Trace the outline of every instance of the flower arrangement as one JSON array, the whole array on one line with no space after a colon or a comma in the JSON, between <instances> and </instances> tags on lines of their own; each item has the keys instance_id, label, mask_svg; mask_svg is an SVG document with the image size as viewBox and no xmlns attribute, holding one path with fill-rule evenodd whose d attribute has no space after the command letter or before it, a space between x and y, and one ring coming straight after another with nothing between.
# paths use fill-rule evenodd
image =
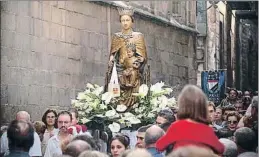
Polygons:
<instances>
[{"instance_id":1,"label":"flower arrangement","mask_svg":"<svg viewBox=\"0 0 259 157\"><path fill-rule=\"evenodd\" d=\"M168 98L173 89L165 86L163 82L160 82L150 86L149 88L146 84L142 84L139 89L138 93L133 93L133 96L137 96L137 101L132 108L128 112L126 106L119 104L120 97L113 97L109 92L105 92L103 87L95 84L93 85L89 83L86 86L86 90L82 92L78 93L77 99L71 101L73 107L75 107L78 111L80 123L87 124L94 121L105 126L103 127L108 127L111 132L119 132L123 128L127 127L131 127L136 124L140 124L144 125L152 123L155 121L156 114L162 109L167 108L177 108L176 101L174 97Z\"/></svg>"}]
</instances>

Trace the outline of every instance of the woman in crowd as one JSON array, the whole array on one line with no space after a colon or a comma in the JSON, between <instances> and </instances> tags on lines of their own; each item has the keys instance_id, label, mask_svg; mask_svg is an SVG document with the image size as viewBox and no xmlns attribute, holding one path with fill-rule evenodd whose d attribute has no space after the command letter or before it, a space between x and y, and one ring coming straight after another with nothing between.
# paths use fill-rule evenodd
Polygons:
<instances>
[{"instance_id":1,"label":"woman in crowd","mask_svg":"<svg viewBox=\"0 0 259 157\"><path fill-rule=\"evenodd\" d=\"M156 146L159 151L163 151L167 149L168 153L173 150L175 150L181 147L189 145L195 145L201 147L209 148L210 149L217 154L223 154L224 150L224 146L219 141L212 128L208 126L208 120L209 120L207 107L208 105L208 101L205 95L199 87L192 85L186 85L181 92L178 98L178 105L179 107L177 116L178 120L171 125L166 134L157 141Z\"/></svg>"},{"instance_id":2,"label":"woman in crowd","mask_svg":"<svg viewBox=\"0 0 259 157\"><path fill-rule=\"evenodd\" d=\"M128 136L121 134L117 134L119 135L115 135L111 140L111 144L110 149L111 147L111 153L112 157L119 157L123 152L129 148L130 140Z\"/></svg>"},{"instance_id":3,"label":"woman in crowd","mask_svg":"<svg viewBox=\"0 0 259 157\"><path fill-rule=\"evenodd\" d=\"M234 111L230 112L229 112L226 118L227 120L227 127L223 128L224 129L216 130L215 132L218 138L228 138L232 139L233 137L233 135L237 128L240 117L238 112Z\"/></svg>"},{"instance_id":4,"label":"woman in crowd","mask_svg":"<svg viewBox=\"0 0 259 157\"><path fill-rule=\"evenodd\" d=\"M48 141L50 138L58 133L57 124L57 114L55 110L49 109L43 114L42 121L46 126L46 130L45 130L42 142L42 152L44 155L45 151Z\"/></svg>"},{"instance_id":5,"label":"woman in crowd","mask_svg":"<svg viewBox=\"0 0 259 157\"><path fill-rule=\"evenodd\" d=\"M217 107L216 110L214 118L215 116L215 124L219 126L224 127L226 126L226 121L224 121L223 116L223 111L221 107Z\"/></svg>"},{"instance_id":6,"label":"woman in crowd","mask_svg":"<svg viewBox=\"0 0 259 157\"><path fill-rule=\"evenodd\" d=\"M239 113L237 112L230 112L227 116L228 129L232 132L235 132L237 128L237 125L240 119Z\"/></svg>"}]
</instances>

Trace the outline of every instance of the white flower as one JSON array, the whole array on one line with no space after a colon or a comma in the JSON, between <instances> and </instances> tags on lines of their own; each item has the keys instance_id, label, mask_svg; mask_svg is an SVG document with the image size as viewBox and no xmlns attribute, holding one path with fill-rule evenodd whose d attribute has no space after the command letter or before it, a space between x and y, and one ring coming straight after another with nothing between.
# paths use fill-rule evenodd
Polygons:
<instances>
[{"instance_id":1,"label":"white flower","mask_svg":"<svg viewBox=\"0 0 259 157\"><path fill-rule=\"evenodd\" d=\"M169 99L168 100L168 104L172 105L170 106L175 106L176 105L176 101L174 97L173 97Z\"/></svg>"},{"instance_id":2,"label":"white flower","mask_svg":"<svg viewBox=\"0 0 259 157\"><path fill-rule=\"evenodd\" d=\"M142 84L139 88L139 93L142 98L146 96L148 92L148 90L149 90L147 85L146 84Z\"/></svg>"},{"instance_id":3,"label":"white flower","mask_svg":"<svg viewBox=\"0 0 259 157\"><path fill-rule=\"evenodd\" d=\"M97 87L92 93L96 95L97 96L98 96L103 92L104 88L102 85L101 87Z\"/></svg>"},{"instance_id":4,"label":"white flower","mask_svg":"<svg viewBox=\"0 0 259 157\"><path fill-rule=\"evenodd\" d=\"M154 92L158 92L162 90L162 88L164 85L164 83L163 82L160 82L156 83L156 84L151 86L150 91Z\"/></svg>"},{"instance_id":5,"label":"white flower","mask_svg":"<svg viewBox=\"0 0 259 157\"><path fill-rule=\"evenodd\" d=\"M123 112L127 110L127 106L123 105L117 105L116 111L117 110L119 112Z\"/></svg>"},{"instance_id":6,"label":"white flower","mask_svg":"<svg viewBox=\"0 0 259 157\"><path fill-rule=\"evenodd\" d=\"M106 117L101 114L98 114L94 116L98 117L103 118Z\"/></svg>"},{"instance_id":7,"label":"white flower","mask_svg":"<svg viewBox=\"0 0 259 157\"><path fill-rule=\"evenodd\" d=\"M149 114L148 112L148 117L150 118L154 118L155 116L155 114L154 114L150 112Z\"/></svg>"},{"instance_id":8,"label":"white flower","mask_svg":"<svg viewBox=\"0 0 259 157\"><path fill-rule=\"evenodd\" d=\"M135 115L131 114L133 113L127 112L123 115L128 118L131 117L135 117Z\"/></svg>"},{"instance_id":9,"label":"white flower","mask_svg":"<svg viewBox=\"0 0 259 157\"><path fill-rule=\"evenodd\" d=\"M104 104L100 104L100 109L105 110L103 109L107 109L107 106Z\"/></svg>"},{"instance_id":10,"label":"white flower","mask_svg":"<svg viewBox=\"0 0 259 157\"><path fill-rule=\"evenodd\" d=\"M166 88L164 89L166 92L166 94L170 94L173 90L170 88Z\"/></svg>"},{"instance_id":11,"label":"white flower","mask_svg":"<svg viewBox=\"0 0 259 157\"><path fill-rule=\"evenodd\" d=\"M162 95L162 96L158 98L160 102L159 106L166 106L168 103L168 98L166 96Z\"/></svg>"},{"instance_id":12,"label":"white flower","mask_svg":"<svg viewBox=\"0 0 259 157\"><path fill-rule=\"evenodd\" d=\"M86 96L84 92L79 92L77 98L78 100L82 100L86 99L87 96Z\"/></svg>"},{"instance_id":13,"label":"white flower","mask_svg":"<svg viewBox=\"0 0 259 157\"><path fill-rule=\"evenodd\" d=\"M147 95L148 91L149 90L147 85L143 84L139 87L139 89L138 93L132 93L133 96L141 96L139 97L143 98Z\"/></svg>"},{"instance_id":14,"label":"white flower","mask_svg":"<svg viewBox=\"0 0 259 157\"><path fill-rule=\"evenodd\" d=\"M76 100L72 99L71 102L71 104L75 104L78 103L78 100Z\"/></svg>"},{"instance_id":15,"label":"white flower","mask_svg":"<svg viewBox=\"0 0 259 157\"><path fill-rule=\"evenodd\" d=\"M110 92L105 92L107 93L102 94L102 100L105 101L105 104L109 104L113 96Z\"/></svg>"},{"instance_id":16,"label":"white flower","mask_svg":"<svg viewBox=\"0 0 259 157\"><path fill-rule=\"evenodd\" d=\"M114 122L108 126L111 131L112 132L116 133L120 131L120 125L117 123Z\"/></svg>"},{"instance_id":17,"label":"white flower","mask_svg":"<svg viewBox=\"0 0 259 157\"><path fill-rule=\"evenodd\" d=\"M86 118L84 116L81 120L82 123L84 124L90 122L88 121L92 121Z\"/></svg>"},{"instance_id":18,"label":"white flower","mask_svg":"<svg viewBox=\"0 0 259 157\"><path fill-rule=\"evenodd\" d=\"M90 89L94 89L94 86L92 84L88 83L87 83L86 87Z\"/></svg>"},{"instance_id":19,"label":"white flower","mask_svg":"<svg viewBox=\"0 0 259 157\"><path fill-rule=\"evenodd\" d=\"M138 119L139 118L134 117L130 117L126 119L132 124L138 124L142 122Z\"/></svg>"},{"instance_id":20,"label":"white flower","mask_svg":"<svg viewBox=\"0 0 259 157\"><path fill-rule=\"evenodd\" d=\"M116 115L116 111L114 110L110 110L106 112L105 115L105 116L110 117L114 117Z\"/></svg>"},{"instance_id":21,"label":"white flower","mask_svg":"<svg viewBox=\"0 0 259 157\"><path fill-rule=\"evenodd\" d=\"M158 106L159 102L156 97L154 98L152 98L150 102L154 107Z\"/></svg>"},{"instance_id":22,"label":"white flower","mask_svg":"<svg viewBox=\"0 0 259 157\"><path fill-rule=\"evenodd\" d=\"M95 88L101 87L99 85L95 84L94 85Z\"/></svg>"}]
</instances>

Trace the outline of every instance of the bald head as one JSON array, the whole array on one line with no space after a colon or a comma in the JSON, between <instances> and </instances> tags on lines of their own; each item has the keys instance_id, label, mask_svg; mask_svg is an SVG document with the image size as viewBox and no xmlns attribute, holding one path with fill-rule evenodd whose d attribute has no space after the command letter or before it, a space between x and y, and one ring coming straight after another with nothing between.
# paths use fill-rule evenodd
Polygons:
<instances>
[{"instance_id":1,"label":"bald head","mask_svg":"<svg viewBox=\"0 0 259 157\"><path fill-rule=\"evenodd\" d=\"M146 130L145 139L144 137L145 141L146 147L150 147L150 146L155 144L159 138L163 136L165 133L160 127L156 125L152 125L151 127Z\"/></svg>"},{"instance_id":2,"label":"bald head","mask_svg":"<svg viewBox=\"0 0 259 157\"><path fill-rule=\"evenodd\" d=\"M28 112L24 111L21 111L17 112L16 116L16 120L23 120L29 122L30 122L30 116Z\"/></svg>"},{"instance_id":3,"label":"bald head","mask_svg":"<svg viewBox=\"0 0 259 157\"><path fill-rule=\"evenodd\" d=\"M86 142L82 140L76 140L71 142L67 145L67 146L65 150L65 153L63 154L69 155L73 157L78 157L80 153L84 152L82 151L90 150L92 149L90 145Z\"/></svg>"}]
</instances>

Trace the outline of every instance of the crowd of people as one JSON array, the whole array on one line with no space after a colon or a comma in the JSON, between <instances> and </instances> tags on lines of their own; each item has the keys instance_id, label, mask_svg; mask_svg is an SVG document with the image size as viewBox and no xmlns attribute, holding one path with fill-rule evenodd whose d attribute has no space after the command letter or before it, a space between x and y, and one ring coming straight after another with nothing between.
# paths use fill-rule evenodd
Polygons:
<instances>
[{"instance_id":1,"label":"crowd of people","mask_svg":"<svg viewBox=\"0 0 259 157\"><path fill-rule=\"evenodd\" d=\"M217 106L212 102L210 102L200 88L194 85L186 85L182 90L178 97L177 102L178 106L177 110L168 108L161 110L157 115L156 119L153 124L142 126L137 130L136 137L137 141L134 149L130 147L130 139L127 135L120 133L115 134L109 141L108 151L104 151L103 147L99 140L89 132L86 126L78 124L78 113L74 108L67 111L62 111L58 113L54 110L48 109L43 115L41 121L31 122L29 113L25 111L20 111L16 113L16 118L10 123L8 127L1 127L1 156L14 157L44 156L45 157L106 157L110 156L115 157L203 157L256 157L258 152L258 96L253 96L251 92L246 91L242 93L234 89L230 89L226 98Z\"/></svg>"}]
</instances>

